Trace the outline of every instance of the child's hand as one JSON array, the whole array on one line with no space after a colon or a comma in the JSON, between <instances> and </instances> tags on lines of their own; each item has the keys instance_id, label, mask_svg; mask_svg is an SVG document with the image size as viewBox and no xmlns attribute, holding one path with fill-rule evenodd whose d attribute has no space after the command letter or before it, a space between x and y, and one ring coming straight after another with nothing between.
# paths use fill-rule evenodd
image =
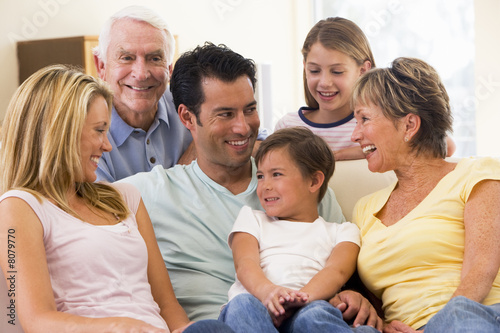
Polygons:
<instances>
[{"instance_id":1,"label":"child's hand","mask_svg":"<svg viewBox=\"0 0 500 333\"><path fill-rule=\"evenodd\" d=\"M308 303L308 294L303 292L279 286L275 286L269 290L268 295L263 302L270 314L276 327L277 327L297 309Z\"/></svg>"},{"instance_id":2,"label":"child's hand","mask_svg":"<svg viewBox=\"0 0 500 333\"><path fill-rule=\"evenodd\" d=\"M269 289L268 289L266 298L262 302L266 307L270 313L277 317L281 315L285 314L285 309L283 305L286 303L292 303L296 302L298 298L302 299L305 295L307 301L307 295L299 291L284 287L275 285Z\"/></svg>"}]
</instances>

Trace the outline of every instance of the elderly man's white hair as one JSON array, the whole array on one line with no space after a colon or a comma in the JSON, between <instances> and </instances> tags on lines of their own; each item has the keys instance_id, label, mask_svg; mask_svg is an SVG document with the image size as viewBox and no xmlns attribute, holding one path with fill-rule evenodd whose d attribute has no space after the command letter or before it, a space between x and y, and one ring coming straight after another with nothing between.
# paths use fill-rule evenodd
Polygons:
<instances>
[{"instance_id":1,"label":"elderly man's white hair","mask_svg":"<svg viewBox=\"0 0 500 333\"><path fill-rule=\"evenodd\" d=\"M99 45L93 49L93 54L100 58L105 64L106 60L107 51L110 41L110 35L113 24L120 19L130 19L145 22L160 30L165 31L167 44L166 57L169 65L172 64L175 50L175 41L165 20L153 10L142 6L133 5L124 8L112 15L105 23L99 36Z\"/></svg>"}]
</instances>

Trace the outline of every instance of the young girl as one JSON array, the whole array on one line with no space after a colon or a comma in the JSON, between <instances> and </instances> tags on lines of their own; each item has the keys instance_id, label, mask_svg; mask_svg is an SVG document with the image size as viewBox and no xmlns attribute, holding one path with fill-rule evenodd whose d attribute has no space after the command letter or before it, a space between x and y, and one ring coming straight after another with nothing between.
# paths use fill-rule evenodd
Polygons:
<instances>
[{"instance_id":1,"label":"young girl","mask_svg":"<svg viewBox=\"0 0 500 333\"><path fill-rule=\"evenodd\" d=\"M358 144L351 141L351 136L356 124L350 107L349 100L353 86L357 78L371 68L376 66L369 43L364 33L355 23L347 19L336 17L319 21L309 32L303 45L302 51L304 62L304 88L307 107L300 108L298 112L289 113L277 122L275 130L288 127L301 126L307 127L326 141L334 153L336 160L355 159L365 158Z\"/></svg>"},{"instance_id":2,"label":"young girl","mask_svg":"<svg viewBox=\"0 0 500 333\"><path fill-rule=\"evenodd\" d=\"M356 226L348 222L340 224L327 222L318 215L318 204L326 191L334 169L334 157L326 142L306 128L295 127L276 131L263 142L256 153L257 175L258 180L257 194L265 212L253 210L246 206L242 208L230 234L228 242L233 252L237 280L229 291L229 302L222 311L220 319L237 332L276 332L278 326L280 332L295 331L301 332L318 331L352 332L343 320L341 312L326 301L335 295L354 272L359 248L359 231Z\"/></svg>"}]
</instances>

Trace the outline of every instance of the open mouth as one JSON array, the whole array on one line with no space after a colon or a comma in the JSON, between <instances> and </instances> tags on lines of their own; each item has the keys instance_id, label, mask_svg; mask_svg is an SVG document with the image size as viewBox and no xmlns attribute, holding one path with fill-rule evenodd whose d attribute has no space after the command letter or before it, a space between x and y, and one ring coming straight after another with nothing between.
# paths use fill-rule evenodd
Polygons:
<instances>
[{"instance_id":1,"label":"open mouth","mask_svg":"<svg viewBox=\"0 0 500 333\"><path fill-rule=\"evenodd\" d=\"M99 162L100 158L101 157L93 156L90 158L91 162L92 162L97 166Z\"/></svg>"},{"instance_id":2,"label":"open mouth","mask_svg":"<svg viewBox=\"0 0 500 333\"><path fill-rule=\"evenodd\" d=\"M373 152L377 149L375 146L376 145L368 145L362 148L363 152L365 155L369 154Z\"/></svg>"},{"instance_id":3,"label":"open mouth","mask_svg":"<svg viewBox=\"0 0 500 333\"><path fill-rule=\"evenodd\" d=\"M264 201L267 202L273 202L278 200L280 198L274 197L272 198L265 198Z\"/></svg>"},{"instance_id":4,"label":"open mouth","mask_svg":"<svg viewBox=\"0 0 500 333\"><path fill-rule=\"evenodd\" d=\"M245 138L247 139L241 140L228 141L228 144L235 146L243 146L247 144L248 144L249 140L249 138Z\"/></svg>"},{"instance_id":5,"label":"open mouth","mask_svg":"<svg viewBox=\"0 0 500 333\"><path fill-rule=\"evenodd\" d=\"M144 91L148 90L152 88L152 86L144 87L138 87L129 85L125 85L129 88L133 90L140 91Z\"/></svg>"},{"instance_id":6,"label":"open mouth","mask_svg":"<svg viewBox=\"0 0 500 333\"><path fill-rule=\"evenodd\" d=\"M318 92L319 95L326 98L330 98L338 94L338 92Z\"/></svg>"}]
</instances>

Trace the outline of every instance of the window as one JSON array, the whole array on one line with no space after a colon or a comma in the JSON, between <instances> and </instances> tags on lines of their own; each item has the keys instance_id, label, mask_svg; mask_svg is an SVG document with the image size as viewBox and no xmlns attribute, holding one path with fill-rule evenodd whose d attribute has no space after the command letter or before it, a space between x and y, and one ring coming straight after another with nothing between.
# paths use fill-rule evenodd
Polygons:
<instances>
[{"instance_id":1,"label":"window","mask_svg":"<svg viewBox=\"0 0 500 333\"><path fill-rule=\"evenodd\" d=\"M474 76L474 0L426 0L414 1L392 0L370 0L348 1L315 0L315 22L326 17L337 16L348 18L360 26L369 40L378 67L386 67L394 59L400 56L417 57L427 62L437 70L442 79L450 97L454 121L454 132L452 136L457 146L454 156L460 157L476 155Z\"/></svg>"}]
</instances>

